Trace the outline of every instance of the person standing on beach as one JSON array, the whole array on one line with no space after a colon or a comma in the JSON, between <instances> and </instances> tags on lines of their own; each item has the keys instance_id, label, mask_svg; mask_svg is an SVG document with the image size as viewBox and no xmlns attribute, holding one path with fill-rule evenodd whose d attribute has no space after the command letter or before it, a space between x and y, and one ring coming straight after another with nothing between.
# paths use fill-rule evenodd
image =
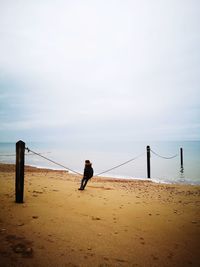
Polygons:
<instances>
[{"instance_id":1,"label":"person standing on beach","mask_svg":"<svg viewBox=\"0 0 200 267\"><path fill-rule=\"evenodd\" d=\"M87 183L89 180L90 179L93 177L93 171L92 164L89 160L85 160L85 165L83 177L81 182L81 186L80 186L79 190L84 190L85 186L86 188Z\"/></svg>"}]
</instances>

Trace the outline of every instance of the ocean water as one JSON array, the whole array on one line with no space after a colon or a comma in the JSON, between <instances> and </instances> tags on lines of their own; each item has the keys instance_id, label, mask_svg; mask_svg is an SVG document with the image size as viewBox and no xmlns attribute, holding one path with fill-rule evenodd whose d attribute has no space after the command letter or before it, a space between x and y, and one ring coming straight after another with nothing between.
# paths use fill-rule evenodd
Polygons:
<instances>
[{"instance_id":1,"label":"ocean water","mask_svg":"<svg viewBox=\"0 0 200 267\"><path fill-rule=\"evenodd\" d=\"M64 141L66 142L49 143L51 142L30 142L26 143L26 147L33 151L68 168L77 172L82 173L84 168L84 163L85 159L89 159L92 162L95 174L98 174L107 171L101 176L119 178L147 179L147 164L146 147L148 144L151 148L151 178L153 181L165 183L177 183L200 184L200 141L166 142L152 142L148 143L142 142L124 142L120 144L115 142L109 143L101 141L96 144L91 142L87 143L76 142L76 144ZM26 151L25 160L25 164L39 167L57 169L65 169L35 154ZM0 143L0 163L15 163L15 143ZM180 148L183 147L183 166L181 166L180 159ZM111 169L131 159L135 159L115 169ZM166 159L174 156L176 157L170 159Z\"/></svg>"}]
</instances>

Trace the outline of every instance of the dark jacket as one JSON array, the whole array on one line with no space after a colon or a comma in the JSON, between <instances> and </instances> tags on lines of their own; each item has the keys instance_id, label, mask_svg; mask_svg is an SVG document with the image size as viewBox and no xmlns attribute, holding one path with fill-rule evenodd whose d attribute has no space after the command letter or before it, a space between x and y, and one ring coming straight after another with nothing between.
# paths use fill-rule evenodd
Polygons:
<instances>
[{"instance_id":1,"label":"dark jacket","mask_svg":"<svg viewBox=\"0 0 200 267\"><path fill-rule=\"evenodd\" d=\"M93 174L93 167L92 169L91 165L86 165L84 169L83 179L84 178L88 179L92 178Z\"/></svg>"}]
</instances>

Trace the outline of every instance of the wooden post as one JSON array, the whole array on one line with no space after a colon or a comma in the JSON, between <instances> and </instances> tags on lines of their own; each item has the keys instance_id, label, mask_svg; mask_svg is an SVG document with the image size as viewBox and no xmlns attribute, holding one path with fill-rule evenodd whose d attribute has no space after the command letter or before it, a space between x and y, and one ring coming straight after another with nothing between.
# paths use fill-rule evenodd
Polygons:
<instances>
[{"instance_id":1,"label":"wooden post","mask_svg":"<svg viewBox=\"0 0 200 267\"><path fill-rule=\"evenodd\" d=\"M150 164L150 146L148 146L146 147L147 151L147 178L150 178L151 177Z\"/></svg>"},{"instance_id":2,"label":"wooden post","mask_svg":"<svg viewBox=\"0 0 200 267\"><path fill-rule=\"evenodd\" d=\"M24 161L25 143L21 140L16 143L16 181L15 185L16 199L16 203L23 203L24 184Z\"/></svg>"},{"instance_id":3,"label":"wooden post","mask_svg":"<svg viewBox=\"0 0 200 267\"><path fill-rule=\"evenodd\" d=\"M181 167L183 167L183 148L180 148L180 155Z\"/></svg>"}]
</instances>

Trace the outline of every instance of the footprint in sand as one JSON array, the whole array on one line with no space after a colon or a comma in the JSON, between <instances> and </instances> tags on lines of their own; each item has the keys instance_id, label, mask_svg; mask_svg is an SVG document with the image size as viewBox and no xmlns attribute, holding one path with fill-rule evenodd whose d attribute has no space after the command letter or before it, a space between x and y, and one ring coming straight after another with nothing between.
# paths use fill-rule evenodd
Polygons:
<instances>
[{"instance_id":1,"label":"footprint in sand","mask_svg":"<svg viewBox=\"0 0 200 267\"><path fill-rule=\"evenodd\" d=\"M141 242L139 242L143 245L145 245L145 242L143 237L140 237Z\"/></svg>"},{"instance_id":2,"label":"footprint in sand","mask_svg":"<svg viewBox=\"0 0 200 267\"><path fill-rule=\"evenodd\" d=\"M20 254L21 254L22 257L27 258L31 258L33 257L33 253L32 242L27 240L23 237L18 237L14 235L7 235L6 238L6 240L10 245L13 251L14 252Z\"/></svg>"},{"instance_id":3,"label":"footprint in sand","mask_svg":"<svg viewBox=\"0 0 200 267\"><path fill-rule=\"evenodd\" d=\"M114 224L115 223L117 223L117 218L115 216L113 219Z\"/></svg>"},{"instance_id":4,"label":"footprint in sand","mask_svg":"<svg viewBox=\"0 0 200 267\"><path fill-rule=\"evenodd\" d=\"M33 193L39 194L43 194L43 191L38 191L34 190Z\"/></svg>"},{"instance_id":5,"label":"footprint in sand","mask_svg":"<svg viewBox=\"0 0 200 267\"><path fill-rule=\"evenodd\" d=\"M93 217L92 215L92 220L101 220L101 218L97 217Z\"/></svg>"},{"instance_id":6,"label":"footprint in sand","mask_svg":"<svg viewBox=\"0 0 200 267\"><path fill-rule=\"evenodd\" d=\"M30 247L26 247L26 245L22 243L18 243L18 244L13 246L13 251L16 253L21 253L23 257L28 257L28 258L32 257L33 253L33 249Z\"/></svg>"},{"instance_id":7,"label":"footprint in sand","mask_svg":"<svg viewBox=\"0 0 200 267\"><path fill-rule=\"evenodd\" d=\"M171 251L167 257L168 259L172 259L174 255Z\"/></svg>"},{"instance_id":8,"label":"footprint in sand","mask_svg":"<svg viewBox=\"0 0 200 267\"><path fill-rule=\"evenodd\" d=\"M160 259L156 256L152 254L151 257L152 255L153 260L157 260Z\"/></svg>"},{"instance_id":9,"label":"footprint in sand","mask_svg":"<svg viewBox=\"0 0 200 267\"><path fill-rule=\"evenodd\" d=\"M24 223L18 223L17 226L24 226Z\"/></svg>"}]
</instances>

